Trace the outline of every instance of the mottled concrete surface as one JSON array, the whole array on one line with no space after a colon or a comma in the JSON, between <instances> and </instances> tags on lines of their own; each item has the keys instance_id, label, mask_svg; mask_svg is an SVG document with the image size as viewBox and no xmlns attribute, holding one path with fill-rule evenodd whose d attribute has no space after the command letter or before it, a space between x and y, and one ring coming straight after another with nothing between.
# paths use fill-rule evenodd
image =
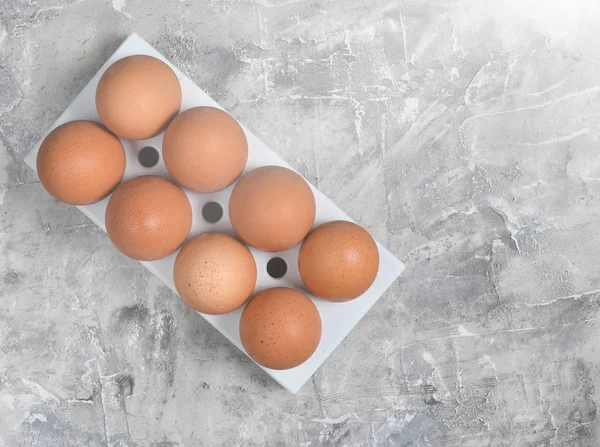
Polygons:
<instances>
[{"instance_id":1,"label":"mottled concrete surface","mask_svg":"<svg viewBox=\"0 0 600 447\"><path fill-rule=\"evenodd\" d=\"M599 446L598 403L600 311L600 7L595 0L394 0L258 0L165 2L157 0L0 0L0 445L5 446L514 446ZM140 33L408 264L405 273L296 397L285 392L142 267L118 253L105 235L76 210L50 199L22 160L27 152L132 29Z\"/></svg>"}]
</instances>

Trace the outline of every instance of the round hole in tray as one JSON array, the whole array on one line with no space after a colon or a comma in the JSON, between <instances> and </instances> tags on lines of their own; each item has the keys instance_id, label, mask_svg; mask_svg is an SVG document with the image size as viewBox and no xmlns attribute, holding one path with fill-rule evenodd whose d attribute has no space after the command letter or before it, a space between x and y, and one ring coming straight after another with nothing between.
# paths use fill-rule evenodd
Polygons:
<instances>
[{"instance_id":1,"label":"round hole in tray","mask_svg":"<svg viewBox=\"0 0 600 447\"><path fill-rule=\"evenodd\" d=\"M203 218L210 223L215 223L222 219L223 213L223 208L219 203L215 202L209 202L204 205L202 212Z\"/></svg>"},{"instance_id":2,"label":"round hole in tray","mask_svg":"<svg viewBox=\"0 0 600 447\"><path fill-rule=\"evenodd\" d=\"M154 148L149 146L143 148L138 155L138 159L142 166L149 168L154 166L158 163L159 159L159 152Z\"/></svg>"},{"instance_id":3,"label":"round hole in tray","mask_svg":"<svg viewBox=\"0 0 600 447\"><path fill-rule=\"evenodd\" d=\"M287 271L287 265L284 259L277 257L273 257L275 258L271 258L267 264L267 273L272 277L276 279L283 277Z\"/></svg>"}]
</instances>

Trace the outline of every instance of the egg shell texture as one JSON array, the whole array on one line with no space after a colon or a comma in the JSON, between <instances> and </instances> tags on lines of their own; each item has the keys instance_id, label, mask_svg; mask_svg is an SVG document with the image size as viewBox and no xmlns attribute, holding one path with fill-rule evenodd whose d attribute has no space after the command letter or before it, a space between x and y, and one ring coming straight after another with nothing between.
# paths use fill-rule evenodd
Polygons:
<instances>
[{"instance_id":1,"label":"egg shell texture","mask_svg":"<svg viewBox=\"0 0 600 447\"><path fill-rule=\"evenodd\" d=\"M256 169L243 176L236 185L232 193L229 204L229 213L232 226L237 233L247 244L264 251L273 252L286 250L298 244L308 233L314 222L316 211L315 198L307 182L298 174L290 169L278 166L265 166Z\"/></svg>"},{"instance_id":2,"label":"egg shell texture","mask_svg":"<svg viewBox=\"0 0 600 447\"><path fill-rule=\"evenodd\" d=\"M181 106L182 94L180 83L175 73L166 63L154 57L143 55L132 55L119 60L108 68L99 81L96 92L96 107L101 120L107 128L117 135L125 139L138 140L150 138L164 130L169 122L178 112Z\"/></svg>"},{"instance_id":3,"label":"egg shell texture","mask_svg":"<svg viewBox=\"0 0 600 447\"><path fill-rule=\"evenodd\" d=\"M196 107L183 112L172 121L165 133L162 149L163 159L169 172L176 181L186 188L203 193L216 192L230 185L240 176L246 164L248 156L248 144L244 131L235 119L227 113L217 108L211 107Z\"/></svg>"},{"instance_id":4,"label":"egg shell texture","mask_svg":"<svg viewBox=\"0 0 600 447\"><path fill-rule=\"evenodd\" d=\"M359 297L371 286L377 275L379 268L379 253L376 243L367 231L358 225L348 221L334 221L320 225L307 237L300 249L298 260L299 271L302 279L308 290L316 296L332 301L345 301Z\"/></svg>"},{"instance_id":5,"label":"egg shell texture","mask_svg":"<svg viewBox=\"0 0 600 447\"><path fill-rule=\"evenodd\" d=\"M156 176L140 176L127 181L117 189L110 199L106 209L105 219L107 232L112 242L121 252L134 259L146 261L161 259L169 255L182 245L190 232L192 221L192 212L190 204L186 195L180 188L164 178Z\"/></svg>"},{"instance_id":6,"label":"egg shell texture","mask_svg":"<svg viewBox=\"0 0 600 447\"><path fill-rule=\"evenodd\" d=\"M250 296L256 284L257 273L255 261L250 251L245 245L228 235L221 233L203 233L190 240L179 252L174 265L174 282L178 292L184 302L197 311L209 314L223 314L228 313L240 307Z\"/></svg>"},{"instance_id":7,"label":"egg shell texture","mask_svg":"<svg viewBox=\"0 0 600 447\"><path fill-rule=\"evenodd\" d=\"M314 303L303 293L291 288L278 287L264 290L251 299L243 311L240 322L240 338L245 349L251 358L264 367L280 370L293 368L305 362L316 350L320 341L322 328L320 315Z\"/></svg>"},{"instance_id":8,"label":"egg shell texture","mask_svg":"<svg viewBox=\"0 0 600 447\"><path fill-rule=\"evenodd\" d=\"M40 147L37 157L37 167L38 175L43 186L52 196L61 201L73 205L86 205L94 203L104 198L118 185L122 178L126 167L126 159L124 149L119 139L99 124L92 121L79 120L66 123L56 128L46 136Z\"/></svg>"}]
</instances>

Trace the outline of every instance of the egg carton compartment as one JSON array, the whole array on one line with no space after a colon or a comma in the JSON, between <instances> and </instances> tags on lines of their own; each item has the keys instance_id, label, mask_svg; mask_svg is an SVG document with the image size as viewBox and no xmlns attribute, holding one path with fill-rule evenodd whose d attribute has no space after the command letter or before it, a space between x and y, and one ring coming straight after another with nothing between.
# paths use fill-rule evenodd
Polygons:
<instances>
[{"instance_id":1,"label":"egg carton compartment","mask_svg":"<svg viewBox=\"0 0 600 447\"><path fill-rule=\"evenodd\" d=\"M282 386L292 393L296 393L307 381L393 282L404 271L404 264L377 242L380 256L380 266L375 282L363 295L354 300L341 303L327 301L314 297L304 289L298 270L297 261L300 245L279 253L268 253L249 247L255 259L257 267L257 282L254 293L271 287L286 286L300 289L314 301L322 320L322 336L317 350L304 364L288 370L274 370L259 366ZM182 88L182 111L198 106L211 106L225 110L137 34L132 33L107 61L43 137L55 128L69 121L85 119L100 122L95 105L95 91L100 78L109 66L123 57L138 54L150 55L167 63L176 73ZM222 232L237 237L230 223L227 206L235 183L223 190L208 194L197 193L183 188L192 206L193 221L189 239L203 232ZM123 181L142 175L158 175L172 180L162 160L162 145L163 133L148 140L134 141L121 139L126 152L127 164ZM248 159L244 174L260 166L277 165L294 169L270 149L240 122L248 141ZM214 315L200 314L238 348L245 352L239 336L239 322L244 306L234 312L224 315ZM336 220L352 220L329 199L309 183L316 200L316 216L313 228L325 222ZM173 267L178 251L161 260L141 263L177 294L173 279ZM92 205L77 207L105 232L105 211L110 196ZM36 170L36 158L42 139L24 160L32 169Z\"/></svg>"}]
</instances>

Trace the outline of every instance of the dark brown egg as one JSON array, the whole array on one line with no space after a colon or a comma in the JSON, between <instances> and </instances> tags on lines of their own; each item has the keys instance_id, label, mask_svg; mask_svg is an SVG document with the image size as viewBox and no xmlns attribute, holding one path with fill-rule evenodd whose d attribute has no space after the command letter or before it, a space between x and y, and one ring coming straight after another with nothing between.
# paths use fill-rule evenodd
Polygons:
<instances>
[{"instance_id":1,"label":"dark brown egg","mask_svg":"<svg viewBox=\"0 0 600 447\"><path fill-rule=\"evenodd\" d=\"M249 356L260 365L272 369L281 370L293 368L305 362L317 349L321 336L321 318L315 305L306 295L294 289L280 287L265 290L256 295L246 306L242 314L240 322L240 337L243 345Z\"/></svg>"},{"instance_id":2,"label":"dark brown egg","mask_svg":"<svg viewBox=\"0 0 600 447\"><path fill-rule=\"evenodd\" d=\"M101 120L107 128L120 137L133 140L147 139L156 135L165 129L168 123L178 112L181 106L182 94L180 83L174 71L164 62L156 58L145 55L132 55L119 60L110 66L101 77L96 90L96 107Z\"/></svg>"},{"instance_id":3,"label":"dark brown egg","mask_svg":"<svg viewBox=\"0 0 600 447\"><path fill-rule=\"evenodd\" d=\"M226 314L240 307L250 296L256 284L257 272L255 261L249 249L243 244L230 236L220 233L204 233L193 238L184 246L177 256L174 266L174 282L177 290L184 302L197 311L209 314Z\"/></svg>"},{"instance_id":4,"label":"dark brown egg","mask_svg":"<svg viewBox=\"0 0 600 447\"><path fill-rule=\"evenodd\" d=\"M134 259L145 261L157 260L165 257L172 253L183 244L189 233L192 221L192 210L186 195L180 188L164 178L156 176L141 176L128 181L121 185L110 198L105 214L106 229L109 237L118 250Z\"/></svg>"},{"instance_id":5,"label":"dark brown egg","mask_svg":"<svg viewBox=\"0 0 600 447\"><path fill-rule=\"evenodd\" d=\"M183 112L172 121L165 133L162 149L164 162L169 172L175 180L183 186L191 190L205 193L218 191L226 187L239 177L245 167L248 155L248 144L244 131L235 119L227 113L217 108L211 107L196 107Z\"/></svg>"},{"instance_id":6,"label":"dark brown egg","mask_svg":"<svg viewBox=\"0 0 600 447\"><path fill-rule=\"evenodd\" d=\"M124 149L119 139L97 123L90 121L71 121L56 128L45 138L40 147L37 157L37 172L43 186L52 196L61 201L73 205L86 205L94 203L104 198L118 185L122 178L125 170L126 160Z\"/></svg>"},{"instance_id":7,"label":"dark brown egg","mask_svg":"<svg viewBox=\"0 0 600 447\"><path fill-rule=\"evenodd\" d=\"M379 253L376 243L367 231L358 225L348 221L334 221L320 225L308 236L302 245L299 253L298 264L301 277L308 290L316 296L332 301L346 301L359 297L371 286L377 275L379 267Z\"/></svg>"},{"instance_id":8,"label":"dark brown egg","mask_svg":"<svg viewBox=\"0 0 600 447\"><path fill-rule=\"evenodd\" d=\"M308 233L314 222L316 210L315 198L309 185L300 175L289 169L278 166L265 166L256 169L243 176L233 190L229 205L229 212L232 225L237 234L248 244L261 250L272 252L285 250L298 244Z\"/></svg>"}]
</instances>

